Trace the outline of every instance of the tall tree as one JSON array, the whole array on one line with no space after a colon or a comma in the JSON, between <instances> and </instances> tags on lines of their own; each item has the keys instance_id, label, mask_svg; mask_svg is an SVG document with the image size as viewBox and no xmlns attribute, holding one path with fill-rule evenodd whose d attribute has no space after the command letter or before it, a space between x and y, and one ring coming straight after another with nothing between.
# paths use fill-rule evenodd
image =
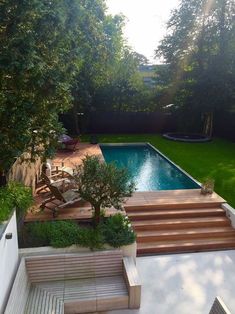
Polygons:
<instances>
[{"instance_id":1,"label":"tall tree","mask_svg":"<svg viewBox=\"0 0 235 314\"><path fill-rule=\"evenodd\" d=\"M45 149L49 148L48 144L56 139L55 135L61 128L56 115L70 107L71 99L70 88L79 66L78 53L79 43L77 39L79 31L77 23L80 17L80 6L78 1L43 1L37 0L29 1L3 0L0 4L0 140L1 144L0 149L1 168L7 170L15 158L28 148L35 155L41 152L40 145L43 144Z\"/></svg>"},{"instance_id":2,"label":"tall tree","mask_svg":"<svg viewBox=\"0 0 235 314\"><path fill-rule=\"evenodd\" d=\"M234 90L233 88L235 80L235 48L234 44L235 24L235 4L233 0L182 0L178 9L174 11L168 23L168 33L161 43L157 50L157 54L165 57L165 62L169 64L170 74L170 81L167 92L168 99L184 108L184 112L187 112L195 117L191 112L198 113L207 112L214 113L231 107L235 100Z\"/></svg>"}]
</instances>

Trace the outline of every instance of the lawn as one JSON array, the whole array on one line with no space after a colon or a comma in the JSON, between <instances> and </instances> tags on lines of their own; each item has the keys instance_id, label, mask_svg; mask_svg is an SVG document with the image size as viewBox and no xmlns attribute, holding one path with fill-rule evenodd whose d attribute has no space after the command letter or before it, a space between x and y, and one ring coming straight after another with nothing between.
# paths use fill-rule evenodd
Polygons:
<instances>
[{"instance_id":1,"label":"lawn","mask_svg":"<svg viewBox=\"0 0 235 314\"><path fill-rule=\"evenodd\" d=\"M235 143L233 143L223 139L215 139L211 142L205 143L187 143L170 141L163 138L160 135L146 134L131 135L127 134L122 134L118 135L99 135L99 142L106 143L131 142L149 142L196 179L201 182L206 178L213 178L215 181L215 191L225 199L231 206L235 207ZM83 140L88 140L89 138L85 136Z\"/></svg>"}]
</instances>

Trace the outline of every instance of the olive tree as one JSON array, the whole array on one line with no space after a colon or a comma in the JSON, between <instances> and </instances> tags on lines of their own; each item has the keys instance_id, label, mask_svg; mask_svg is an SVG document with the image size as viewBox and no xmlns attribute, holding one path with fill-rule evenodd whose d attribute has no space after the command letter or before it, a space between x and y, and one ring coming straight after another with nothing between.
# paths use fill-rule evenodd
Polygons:
<instances>
[{"instance_id":1,"label":"olive tree","mask_svg":"<svg viewBox=\"0 0 235 314\"><path fill-rule=\"evenodd\" d=\"M77 174L75 177L78 184L78 190L82 198L87 201L91 204L94 211L94 215L95 227L100 223L101 210L112 206L120 210L122 204L125 200L125 198L131 196L135 189L135 185L130 176L126 168L119 168L113 163L108 164L100 160L100 158L96 156L87 156L82 160L82 164L77 167Z\"/></svg>"}]
</instances>

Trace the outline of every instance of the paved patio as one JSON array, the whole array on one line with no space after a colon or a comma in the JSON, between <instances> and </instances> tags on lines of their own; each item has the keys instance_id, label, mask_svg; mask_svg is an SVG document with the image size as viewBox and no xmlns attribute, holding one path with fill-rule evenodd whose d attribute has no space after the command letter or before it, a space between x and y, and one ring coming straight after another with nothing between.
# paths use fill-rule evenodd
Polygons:
<instances>
[{"instance_id":1,"label":"paved patio","mask_svg":"<svg viewBox=\"0 0 235 314\"><path fill-rule=\"evenodd\" d=\"M142 301L140 310L126 310L107 312L109 314L204 314L208 314L215 297L220 296L231 311L235 309L235 251L221 251L219 252L212 252L185 254L142 257L137 258L137 266L142 282Z\"/></svg>"}]
</instances>

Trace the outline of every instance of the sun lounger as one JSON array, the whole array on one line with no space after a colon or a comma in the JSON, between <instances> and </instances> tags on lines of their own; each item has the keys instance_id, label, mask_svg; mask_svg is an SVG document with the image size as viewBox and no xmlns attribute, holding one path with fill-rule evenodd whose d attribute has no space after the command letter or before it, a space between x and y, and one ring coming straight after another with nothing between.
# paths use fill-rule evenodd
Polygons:
<instances>
[{"instance_id":1,"label":"sun lounger","mask_svg":"<svg viewBox=\"0 0 235 314\"><path fill-rule=\"evenodd\" d=\"M63 193L55 186L51 184L47 186L48 187L51 193L51 196L42 202L41 206L40 206L43 210L45 207L49 209L53 212L53 217L55 217L59 208L62 208L75 203L81 200L81 198L79 194L76 190L72 189L68 190L67 191ZM56 206L52 208L46 206L48 203L52 203ZM58 205L58 201L62 202L62 204ZM54 202L57 201L56 203Z\"/></svg>"}]
</instances>

